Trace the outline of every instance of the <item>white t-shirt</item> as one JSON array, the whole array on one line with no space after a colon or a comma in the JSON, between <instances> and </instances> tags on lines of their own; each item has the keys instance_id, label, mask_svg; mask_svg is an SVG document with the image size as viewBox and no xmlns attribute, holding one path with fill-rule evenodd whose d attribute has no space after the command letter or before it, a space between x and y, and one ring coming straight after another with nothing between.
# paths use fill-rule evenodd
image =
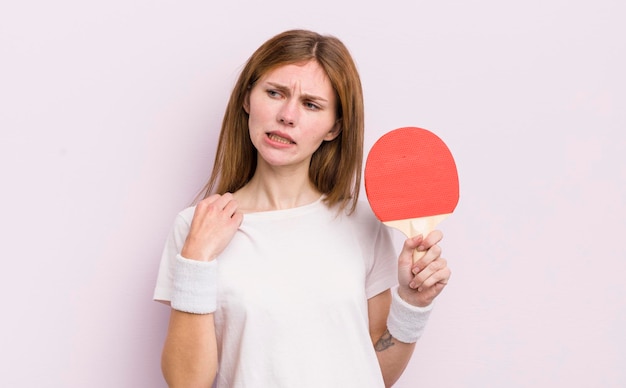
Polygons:
<instances>
[{"instance_id":1,"label":"white t-shirt","mask_svg":"<svg viewBox=\"0 0 626 388\"><path fill-rule=\"evenodd\" d=\"M225 251L218 258L218 300L215 321L219 358L218 375L214 384L218 387L325 388L384 387L382 375L369 334L367 300L397 283L397 258L388 229L375 218L367 204L361 201L354 214L347 216L327 207L320 199L314 203L292 209L245 214L242 224ZM174 257L181 251L195 210L192 206L179 213L163 253L154 298L161 301L170 301Z\"/></svg>"}]
</instances>

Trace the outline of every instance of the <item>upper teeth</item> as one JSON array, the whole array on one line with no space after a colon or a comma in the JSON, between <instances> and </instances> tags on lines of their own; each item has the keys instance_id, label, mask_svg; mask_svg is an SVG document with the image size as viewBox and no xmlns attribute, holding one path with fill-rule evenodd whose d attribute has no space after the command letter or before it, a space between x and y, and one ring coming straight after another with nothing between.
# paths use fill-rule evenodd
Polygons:
<instances>
[{"instance_id":1,"label":"upper teeth","mask_svg":"<svg viewBox=\"0 0 626 388\"><path fill-rule=\"evenodd\" d=\"M269 134L270 139L271 139L278 142L286 144L290 144L293 143L289 140L274 134Z\"/></svg>"}]
</instances>

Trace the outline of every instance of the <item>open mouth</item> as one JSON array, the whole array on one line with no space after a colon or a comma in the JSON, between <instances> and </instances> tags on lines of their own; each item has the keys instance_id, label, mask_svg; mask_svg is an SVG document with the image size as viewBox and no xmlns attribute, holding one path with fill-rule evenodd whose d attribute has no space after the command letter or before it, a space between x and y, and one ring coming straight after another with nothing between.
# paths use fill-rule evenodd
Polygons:
<instances>
[{"instance_id":1,"label":"open mouth","mask_svg":"<svg viewBox=\"0 0 626 388\"><path fill-rule=\"evenodd\" d=\"M270 140L280 143L285 144L294 144L296 143L291 140L272 133L268 133L267 135Z\"/></svg>"}]
</instances>

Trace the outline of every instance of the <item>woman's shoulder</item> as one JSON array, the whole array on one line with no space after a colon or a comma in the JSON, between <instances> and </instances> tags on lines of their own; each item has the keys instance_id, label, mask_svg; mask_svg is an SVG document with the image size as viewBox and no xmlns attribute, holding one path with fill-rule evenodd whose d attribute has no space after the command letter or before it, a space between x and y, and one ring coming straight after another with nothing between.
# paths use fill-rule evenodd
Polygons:
<instances>
[{"instance_id":1,"label":"woman's shoulder","mask_svg":"<svg viewBox=\"0 0 626 388\"><path fill-rule=\"evenodd\" d=\"M356 202L355 209L351 216L363 221L373 221L377 220L367 200L360 197Z\"/></svg>"},{"instance_id":2,"label":"woman's shoulder","mask_svg":"<svg viewBox=\"0 0 626 388\"><path fill-rule=\"evenodd\" d=\"M186 225L190 225L195 211L196 206L194 204L193 206L189 206L179 211L176 216L175 223L175 224L180 225L182 224Z\"/></svg>"},{"instance_id":3,"label":"woman's shoulder","mask_svg":"<svg viewBox=\"0 0 626 388\"><path fill-rule=\"evenodd\" d=\"M348 219L350 219L355 226L364 231L368 231L371 233L377 233L377 232L383 224L377 219L370 206L366 199L359 198L356 203L354 211L351 214L347 208L345 211Z\"/></svg>"},{"instance_id":4,"label":"woman's shoulder","mask_svg":"<svg viewBox=\"0 0 626 388\"><path fill-rule=\"evenodd\" d=\"M359 199L353 212L348 217L350 226L354 234L362 246L365 247L365 251L372 252L374 258L381 256L385 258L389 256L389 252L393 252L393 245L390 243L391 237L390 229L376 217L369 203L366 199Z\"/></svg>"}]
</instances>

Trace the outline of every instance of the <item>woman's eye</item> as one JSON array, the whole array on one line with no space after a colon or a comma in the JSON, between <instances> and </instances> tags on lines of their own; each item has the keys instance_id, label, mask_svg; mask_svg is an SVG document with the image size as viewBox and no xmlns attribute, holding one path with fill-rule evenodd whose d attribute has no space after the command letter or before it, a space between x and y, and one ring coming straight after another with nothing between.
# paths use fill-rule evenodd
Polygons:
<instances>
[{"instance_id":1,"label":"woman's eye","mask_svg":"<svg viewBox=\"0 0 626 388\"><path fill-rule=\"evenodd\" d=\"M278 92L275 90L267 90L267 94L271 97L278 97L280 96L279 92Z\"/></svg>"},{"instance_id":2,"label":"woman's eye","mask_svg":"<svg viewBox=\"0 0 626 388\"><path fill-rule=\"evenodd\" d=\"M307 109L315 110L319 110L320 108L319 106L313 103L309 102L305 102L305 104L304 104Z\"/></svg>"}]
</instances>

